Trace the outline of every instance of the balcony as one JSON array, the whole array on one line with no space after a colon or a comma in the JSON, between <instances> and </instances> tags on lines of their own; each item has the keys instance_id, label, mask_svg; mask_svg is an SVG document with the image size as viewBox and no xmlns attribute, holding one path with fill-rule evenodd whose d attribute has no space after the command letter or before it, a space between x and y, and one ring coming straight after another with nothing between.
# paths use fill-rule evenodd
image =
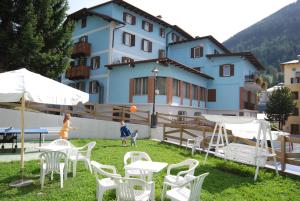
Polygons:
<instances>
[{"instance_id":1,"label":"balcony","mask_svg":"<svg viewBox=\"0 0 300 201\"><path fill-rule=\"evenodd\" d=\"M291 84L296 84L300 83L300 77L293 77L295 78L291 78Z\"/></svg>"},{"instance_id":2,"label":"balcony","mask_svg":"<svg viewBox=\"0 0 300 201\"><path fill-rule=\"evenodd\" d=\"M251 110L256 110L256 105L253 103L248 102L244 102L244 109Z\"/></svg>"},{"instance_id":3,"label":"balcony","mask_svg":"<svg viewBox=\"0 0 300 201\"><path fill-rule=\"evenodd\" d=\"M90 75L90 67L86 66L79 65L81 66L72 67L68 69L67 68L66 74L66 78L72 80L84 79L88 79Z\"/></svg>"},{"instance_id":4,"label":"balcony","mask_svg":"<svg viewBox=\"0 0 300 201\"><path fill-rule=\"evenodd\" d=\"M81 56L90 56L91 50L91 44L86 42L77 42L79 43L75 43L73 47L72 58L75 58Z\"/></svg>"},{"instance_id":5,"label":"balcony","mask_svg":"<svg viewBox=\"0 0 300 201\"><path fill-rule=\"evenodd\" d=\"M245 78L245 82L255 82L255 80L256 76L252 74L250 75L246 75Z\"/></svg>"}]
</instances>

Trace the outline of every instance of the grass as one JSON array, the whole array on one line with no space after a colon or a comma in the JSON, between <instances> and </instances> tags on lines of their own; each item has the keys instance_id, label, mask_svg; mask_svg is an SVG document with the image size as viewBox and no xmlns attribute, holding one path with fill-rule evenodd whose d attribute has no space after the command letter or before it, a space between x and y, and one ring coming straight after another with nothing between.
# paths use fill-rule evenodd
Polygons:
<instances>
[{"instance_id":1,"label":"grass","mask_svg":"<svg viewBox=\"0 0 300 201\"><path fill-rule=\"evenodd\" d=\"M269 201L277 200L280 201L300 201L299 185L300 187L300 178L295 176L276 176L274 171L264 169L260 171L259 179L253 183L253 178L255 171L254 167L239 164L231 162L226 162L220 159L210 156L206 165L203 166L204 154L196 154L193 158L199 160L200 164L195 173L197 175L206 172L210 173L204 182L203 189L201 193L201 200L242 201ZM58 201L62 200L79 201L96 200L95 192L96 188L95 178L85 168L83 163L78 163L77 176L73 178L70 171L67 179L64 183L64 189L59 188L59 178L57 174L51 182L48 176L46 179L45 188L41 191L39 180L39 161L30 161L25 163L25 172L26 176L34 180L34 184L28 187L20 188L9 188L8 183L19 178L19 162L0 163L0 200L20 201L39 200L54 200ZM120 147L121 142L114 140L96 140L97 144L92 153L92 159L104 164L108 164L116 166L118 173L124 175L123 162L123 156L127 151L136 150L148 152L153 161L163 161L169 163L177 163L187 158L191 158L190 152L176 146L149 140L138 140L138 147ZM166 173L166 168L161 172L154 175L155 189L156 200L160 200L163 178ZM104 196L103 201L115 200L115 191L107 191ZM71 140L77 146L81 146L92 140Z\"/></svg>"}]
</instances>

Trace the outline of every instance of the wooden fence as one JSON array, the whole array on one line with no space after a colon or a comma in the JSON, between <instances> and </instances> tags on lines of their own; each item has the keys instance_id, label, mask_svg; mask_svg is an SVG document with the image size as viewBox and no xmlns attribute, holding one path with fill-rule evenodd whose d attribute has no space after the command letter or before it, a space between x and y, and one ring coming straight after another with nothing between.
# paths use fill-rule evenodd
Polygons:
<instances>
[{"instance_id":1,"label":"wooden fence","mask_svg":"<svg viewBox=\"0 0 300 201\"><path fill-rule=\"evenodd\" d=\"M279 140L280 142L280 152L278 152L276 153L281 163L281 169L283 172L286 168L286 164L292 164L290 165L300 166L300 152L296 153L295 152L291 152L288 150L287 149L286 144L289 143L296 143L300 144L300 138L285 136L280 136Z\"/></svg>"},{"instance_id":2,"label":"wooden fence","mask_svg":"<svg viewBox=\"0 0 300 201\"><path fill-rule=\"evenodd\" d=\"M75 117L80 117L96 119L103 120L115 121L119 121L123 120L127 122L139 124L150 125L150 112L148 111L139 110L136 112L130 112L129 106L125 106L105 105L97 104L93 105L93 104L77 106L61 106L49 105L45 106L44 104L30 103L26 103L26 111L36 112L40 112L59 115L59 114L68 113ZM0 107L4 108L13 109L18 109L21 105L18 103L0 103Z\"/></svg>"}]
</instances>

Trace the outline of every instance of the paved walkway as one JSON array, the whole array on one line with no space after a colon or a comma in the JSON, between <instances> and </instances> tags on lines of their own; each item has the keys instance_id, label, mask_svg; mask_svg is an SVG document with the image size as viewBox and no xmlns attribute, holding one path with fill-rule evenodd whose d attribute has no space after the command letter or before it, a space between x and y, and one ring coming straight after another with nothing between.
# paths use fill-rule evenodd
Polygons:
<instances>
[{"instance_id":1,"label":"paved walkway","mask_svg":"<svg viewBox=\"0 0 300 201\"><path fill-rule=\"evenodd\" d=\"M11 152L11 144L9 144L5 145L5 150L0 150L0 162L7 162L16 161L20 161L20 143L18 143L18 148L16 152L15 153ZM28 142L30 143L25 143L25 149L24 160L26 161L35 160L39 160L39 155L42 153L35 147L39 147L39 143L37 142ZM49 142L45 142L41 145L44 146L45 146L49 144Z\"/></svg>"}]
</instances>

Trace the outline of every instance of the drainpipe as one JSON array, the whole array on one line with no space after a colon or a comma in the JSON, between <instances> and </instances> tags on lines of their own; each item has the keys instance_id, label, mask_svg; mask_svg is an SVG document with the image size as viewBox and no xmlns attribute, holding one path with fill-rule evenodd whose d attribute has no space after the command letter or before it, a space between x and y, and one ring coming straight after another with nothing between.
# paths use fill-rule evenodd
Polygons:
<instances>
[{"instance_id":1,"label":"drainpipe","mask_svg":"<svg viewBox=\"0 0 300 201\"><path fill-rule=\"evenodd\" d=\"M125 24L120 25L122 26L116 27L113 29L112 44L112 49L114 46L114 40L115 30L119 29L126 26L125 25Z\"/></svg>"}]
</instances>

